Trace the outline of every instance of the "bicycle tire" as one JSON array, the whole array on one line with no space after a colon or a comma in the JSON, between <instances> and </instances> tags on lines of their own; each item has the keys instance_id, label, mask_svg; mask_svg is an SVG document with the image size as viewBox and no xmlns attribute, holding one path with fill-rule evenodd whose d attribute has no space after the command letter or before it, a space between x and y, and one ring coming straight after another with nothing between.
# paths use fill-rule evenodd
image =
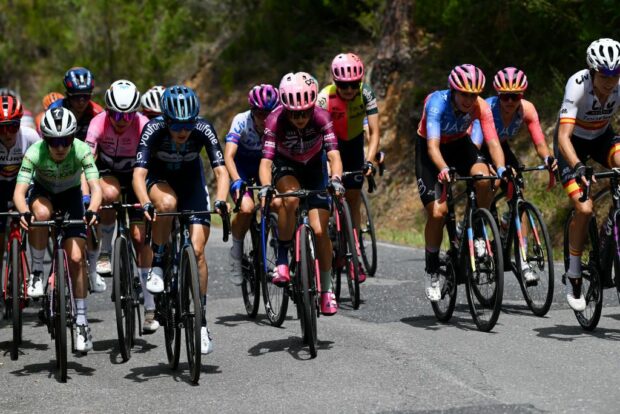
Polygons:
<instances>
[{"instance_id":1,"label":"bicycle tire","mask_svg":"<svg viewBox=\"0 0 620 414\"><path fill-rule=\"evenodd\" d=\"M185 332L185 339L189 370L192 383L198 384L201 370L201 336L202 316L199 287L199 275L195 252L192 246L189 245L182 248L179 279L183 281L181 288L181 317Z\"/></svg>"},{"instance_id":2,"label":"bicycle tire","mask_svg":"<svg viewBox=\"0 0 620 414\"><path fill-rule=\"evenodd\" d=\"M11 360L17 360L19 355L19 345L21 344L22 330L22 319L21 292L23 288L23 280L22 269L20 261L20 248L18 239L13 239L10 246L10 268L9 277L11 297L12 335L12 339L10 351L10 356Z\"/></svg>"},{"instance_id":3,"label":"bicycle tire","mask_svg":"<svg viewBox=\"0 0 620 414\"><path fill-rule=\"evenodd\" d=\"M593 331L598 324L602 312L603 292L602 283L595 265L591 264L592 258L585 254L581 257L587 256L588 260L585 264L582 260L582 281L588 282L588 288L584 289L586 284L582 285L582 295L585 290L586 309L581 312L574 311L577 321L584 330L589 331ZM599 260L594 246L598 246L598 236L596 223L595 219L591 219L589 223L587 232L588 238L584 246L584 253L588 252L588 246L590 253L594 253L594 259ZM564 259L565 271L568 271L569 265L569 233L570 223L574 216L574 210L571 210L565 224L564 233ZM563 275L563 283L571 283L565 279Z\"/></svg>"},{"instance_id":4,"label":"bicycle tire","mask_svg":"<svg viewBox=\"0 0 620 414\"><path fill-rule=\"evenodd\" d=\"M345 246L347 251L346 255L345 266L348 286L353 309L359 309L360 303L359 266L356 243L353 229L353 225L351 213L348 203L343 198L342 203L342 207L343 219L341 223L345 238L346 243Z\"/></svg>"},{"instance_id":5,"label":"bicycle tire","mask_svg":"<svg viewBox=\"0 0 620 414\"><path fill-rule=\"evenodd\" d=\"M440 264L438 271L441 294L441 299L436 302L431 302L432 309L437 319L441 322L446 322L450 320L454 311L456 302L458 286L455 268L453 262L453 257L452 246L447 233L447 226L445 223L443 227L445 233L443 239L447 244L445 249L439 252Z\"/></svg>"},{"instance_id":6,"label":"bicycle tire","mask_svg":"<svg viewBox=\"0 0 620 414\"><path fill-rule=\"evenodd\" d=\"M514 254L518 276L519 284L527 304L534 315L542 317L547 314L553 301L554 285L554 277L553 254L551 242L546 225L539 210L529 202L525 201L518 203L518 209L519 217L523 218L524 216L528 218L528 236L533 236L533 240L527 242L526 260L531 269L535 270L539 277L538 282L534 285L528 286L522 278L521 255L518 236L515 231L514 248ZM539 242L545 245L540 247ZM532 232L535 228L536 233ZM544 270L546 266L546 273Z\"/></svg>"},{"instance_id":7,"label":"bicycle tire","mask_svg":"<svg viewBox=\"0 0 620 414\"><path fill-rule=\"evenodd\" d=\"M115 240L113 254L113 289L116 321L119 349L123 362L128 361L131 357L132 336L133 332L132 321L134 317L133 306L133 298L131 294L131 281L126 280L132 277L129 263L128 250L128 240L122 235Z\"/></svg>"},{"instance_id":8,"label":"bicycle tire","mask_svg":"<svg viewBox=\"0 0 620 414\"><path fill-rule=\"evenodd\" d=\"M67 321L66 306L65 253L63 249L58 249L55 266L55 271L54 290L55 304L54 308L55 314L54 320L55 326L55 334L56 356L59 380L63 383L67 381Z\"/></svg>"},{"instance_id":9,"label":"bicycle tire","mask_svg":"<svg viewBox=\"0 0 620 414\"><path fill-rule=\"evenodd\" d=\"M173 274L174 269L171 262L175 257L175 251L171 251L167 256L168 257L165 269L165 290L160 294L165 316L165 325L164 334L166 353L169 365L172 370L178 369L180 356L181 334L181 328L178 323L181 314L180 309L178 290L182 288L182 282L178 279L178 275ZM168 246L176 246L178 230L175 229L171 236L172 241ZM173 277L176 281L176 286L174 286Z\"/></svg>"},{"instance_id":10,"label":"bicycle tire","mask_svg":"<svg viewBox=\"0 0 620 414\"><path fill-rule=\"evenodd\" d=\"M315 277L315 259L312 253L316 250L312 247L313 242L312 238L312 234L306 226L302 226L300 233L300 247L299 245L301 259L299 277L301 280L301 307L303 311L304 329L301 331L305 342L309 347L311 358L317 357L317 324L316 301L316 289L313 288Z\"/></svg>"},{"instance_id":11,"label":"bicycle tire","mask_svg":"<svg viewBox=\"0 0 620 414\"><path fill-rule=\"evenodd\" d=\"M256 228L255 221L253 220L249 230L246 234L244 242L244 249L242 257L242 271L243 279L241 287L246 312L249 318L255 318L258 312L260 301L260 267L261 265L259 251L260 237Z\"/></svg>"},{"instance_id":12,"label":"bicycle tire","mask_svg":"<svg viewBox=\"0 0 620 414\"><path fill-rule=\"evenodd\" d=\"M487 252L482 258L476 257L476 251L473 256L476 273L472 271L471 254L469 260L469 265L467 271L466 285L467 299L473 320L480 331L487 332L493 329L499 317L503 296L503 276L504 270L500 234L492 214L484 208L478 208L472 212L472 219L473 241L481 237L491 249L492 256ZM484 274L480 270L485 270ZM482 300L479 299L482 294Z\"/></svg>"},{"instance_id":13,"label":"bicycle tire","mask_svg":"<svg viewBox=\"0 0 620 414\"><path fill-rule=\"evenodd\" d=\"M374 277L377 269L377 245L375 229L370 207L370 203L366 194L363 190L361 193L363 209L366 211L366 223L360 223L360 230L358 236L362 259L366 272L368 276ZM364 242L369 238L370 240L370 258L369 256L367 247ZM365 237L365 233L369 235L369 237Z\"/></svg>"},{"instance_id":14,"label":"bicycle tire","mask_svg":"<svg viewBox=\"0 0 620 414\"><path fill-rule=\"evenodd\" d=\"M261 262L261 278L263 301L267 317L271 325L275 327L280 327L283 323L286 317L288 308L289 298L286 288L274 285L271 281L273 277L269 270L275 266L277 255L277 228L278 219L276 213L271 213L266 224L266 240L267 251L260 253L266 255L268 266L268 273L265 272Z\"/></svg>"}]
</instances>

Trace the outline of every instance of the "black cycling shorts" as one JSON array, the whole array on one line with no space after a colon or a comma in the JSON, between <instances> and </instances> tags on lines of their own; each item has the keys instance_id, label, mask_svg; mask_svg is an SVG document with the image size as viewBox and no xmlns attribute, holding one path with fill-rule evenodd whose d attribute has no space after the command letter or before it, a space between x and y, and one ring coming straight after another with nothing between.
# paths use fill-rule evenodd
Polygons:
<instances>
[{"instance_id":1,"label":"black cycling shorts","mask_svg":"<svg viewBox=\"0 0 620 414\"><path fill-rule=\"evenodd\" d=\"M362 133L361 135L348 141L338 140L338 147L343 167L343 172L361 171L364 165L364 137ZM361 189L364 181L364 175L362 174L347 175L343 179L343 184L346 189Z\"/></svg>"},{"instance_id":2,"label":"black cycling shorts","mask_svg":"<svg viewBox=\"0 0 620 414\"><path fill-rule=\"evenodd\" d=\"M27 196L28 203L31 207L35 199L42 198L49 200L53 207L54 212L69 213L69 220L82 220L85 213L82 197L81 187L77 186L56 194L50 192L35 181L30 187ZM71 226L66 228L64 234L65 239L74 238L86 238L87 231L86 224L82 226Z\"/></svg>"},{"instance_id":3,"label":"black cycling shorts","mask_svg":"<svg viewBox=\"0 0 620 414\"><path fill-rule=\"evenodd\" d=\"M325 190L327 187L327 167L324 154L318 161L305 164L298 163L280 156L276 156L274 160L273 177L273 181L276 186L279 180L284 177L289 175L295 177L299 183L302 189L311 190ZM313 195L309 197L308 202L310 209L317 208L330 210L331 200L329 196L317 195Z\"/></svg>"}]
</instances>

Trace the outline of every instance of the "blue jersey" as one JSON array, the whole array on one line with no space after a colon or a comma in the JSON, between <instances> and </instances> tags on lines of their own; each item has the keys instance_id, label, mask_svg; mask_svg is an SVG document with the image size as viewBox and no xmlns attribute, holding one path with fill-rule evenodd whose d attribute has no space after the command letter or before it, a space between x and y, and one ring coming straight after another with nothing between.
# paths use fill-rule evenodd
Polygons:
<instances>
[{"instance_id":1,"label":"blue jersey","mask_svg":"<svg viewBox=\"0 0 620 414\"><path fill-rule=\"evenodd\" d=\"M137 150L135 166L144 168L168 175L177 172L198 171L202 170L200 159L200 152L204 146L212 167L224 166L223 154L214 128L206 119L197 118L195 126L185 143L181 144L175 143L170 135L166 122L159 117L148 122L143 128L139 145Z\"/></svg>"},{"instance_id":2,"label":"blue jersey","mask_svg":"<svg viewBox=\"0 0 620 414\"><path fill-rule=\"evenodd\" d=\"M234 118L230 130L226 136L226 143L232 143L238 146L235 159L250 160L260 160L262 157L262 135L257 130L250 110L237 114Z\"/></svg>"}]
</instances>

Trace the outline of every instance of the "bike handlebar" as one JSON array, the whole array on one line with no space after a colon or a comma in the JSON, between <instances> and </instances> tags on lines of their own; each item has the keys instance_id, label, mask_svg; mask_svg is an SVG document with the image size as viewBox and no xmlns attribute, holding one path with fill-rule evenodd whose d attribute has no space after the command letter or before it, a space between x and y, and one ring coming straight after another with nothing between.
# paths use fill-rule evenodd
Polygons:
<instances>
[{"instance_id":1,"label":"bike handlebar","mask_svg":"<svg viewBox=\"0 0 620 414\"><path fill-rule=\"evenodd\" d=\"M169 212L159 213L155 212L155 215L161 217L184 217L201 215L216 214L220 215L222 217L223 227L223 241L224 243L228 242L231 227L230 220L230 215L228 210L221 212L214 209L212 210L196 211L186 210L175 212ZM145 234L145 242L150 245L152 238L152 222L146 219Z\"/></svg>"},{"instance_id":2,"label":"bike handlebar","mask_svg":"<svg viewBox=\"0 0 620 414\"><path fill-rule=\"evenodd\" d=\"M620 178L620 168L614 168L610 170L601 172L595 173L591 166L586 166L584 177L586 180L586 184L584 187L580 182L579 184L582 188L582 194L578 201L583 202L588 200L590 196L591 183L592 179L601 179Z\"/></svg>"}]
</instances>

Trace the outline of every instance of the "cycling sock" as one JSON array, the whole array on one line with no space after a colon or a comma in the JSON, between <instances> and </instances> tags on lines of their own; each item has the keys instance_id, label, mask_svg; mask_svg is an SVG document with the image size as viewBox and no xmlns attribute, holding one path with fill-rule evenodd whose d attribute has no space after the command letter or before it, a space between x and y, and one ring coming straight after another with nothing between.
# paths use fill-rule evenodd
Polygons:
<instances>
[{"instance_id":1,"label":"cycling sock","mask_svg":"<svg viewBox=\"0 0 620 414\"><path fill-rule=\"evenodd\" d=\"M165 249L165 245L158 245L154 243L152 244L153 258L152 263L152 267L159 267L163 268L164 258Z\"/></svg>"},{"instance_id":2,"label":"cycling sock","mask_svg":"<svg viewBox=\"0 0 620 414\"><path fill-rule=\"evenodd\" d=\"M149 268L138 268L140 276L140 281L142 289L144 300L144 307L146 311L155 309L154 297L152 293L150 293L146 287L146 281L148 276Z\"/></svg>"},{"instance_id":3,"label":"cycling sock","mask_svg":"<svg viewBox=\"0 0 620 414\"><path fill-rule=\"evenodd\" d=\"M201 296L201 300L200 298L201 303L202 323L202 325L200 326L207 327L206 310L207 303L207 299L208 295Z\"/></svg>"},{"instance_id":4,"label":"cycling sock","mask_svg":"<svg viewBox=\"0 0 620 414\"><path fill-rule=\"evenodd\" d=\"M332 290L332 278L331 271L329 270L327 271L320 271L321 291L324 292L331 292Z\"/></svg>"},{"instance_id":5,"label":"cycling sock","mask_svg":"<svg viewBox=\"0 0 620 414\"><path fill-rule=\"evenodd\" d=\"M525 258L520 255L521 269L525 269L525 268L529 267L529 265L527 261L527 247L528 249L527 243L527 239L524 238L523 243L524 244L523 248L525 252L526 256Z\"/></svg>"},{"instance_id":6,"label":"cycling sock","mask_svg":"<svg viewBox=\"0 0 620 414\"><path fill-rule=\"evenodd\" d=\"M112 247L112 241L114 233L115 225L114 223L110 224L101 224L101 252L104 253L110 254Z\"/></svg>"},{"instance_id":7,"label":"cycling sock","mask_svg":"<svg viewBox=\"0 0 620 414\"><path fill-rule=\"evenodd\" d=\"M87 319L87 306L86 299L75 299L77 315L76 316L76 324L79 325L86 325L88 324Z\"/></svg>"},{"instance_id":8,"label":"cycling sock","mask_svg":"<svg viewBox=\"0 0 620 414\"><path fill-rule=\"evenodd\" d=\"M567 272L567 276L571 278L577 278L581 277L581 255L573 255L572 252L569 256L569 268Z\"/></svg>"},{"instance_id":9,"label":"cycling sock","mask_svg":"<svg viewBox=\"0 0 620 414\"><path fill-rule=\"evenodd\" d=\"M92 251L88 249L87 250L88 266L88 270L89 274L92 274L96 272L97 262L97 261L99 257L99 252L97 249Z\"/></svg>"},{"instance_id":10,"label":"cycling sock","mask_svg":"<svg viewBox=\"0 0 620 414\"><path fill-rule=\"evenodd\" d=\"M39 272L43 272L43 262L45 253L45 249L36 249L31 246L32 266L32 270L33 272L37 271Z\"/></svg>"},{"instance_id":11,"label":"cycling sock","mask_svg":"<svg viewBox=\"0 0 620 414\"><path fill-rule=\"evenodd\" d=\"M234 259L240 259L242 255L243 251L243 239L241 240L237 240L237 239L233 237L233 245L231 250L231 254Z\"/></svg>"},{"instance_id":12,"label":"cycling sock","mask_svg":"<svg viewBox=\"0 0 620 414\"><path fill-rule=\"evenodd\" d=\"M425 272L428 273L435 273L439 267L439 248L431 248L427 247L425 253L425 265L426 263ZM434 251L430 250L433 249Z\"/></svg>"},{"instance_id":13,"label":"cycling sock","mask_svg":"<svg viewBox=\"0 0 620 414\"><path fill-rule=\"evenodd\" d=\"M276 261L276 265L288 265L288 252L290 248L291 243L290 239L289 241L283 241L278 239L278 256Z\"/></svg>"}]
</instances>

